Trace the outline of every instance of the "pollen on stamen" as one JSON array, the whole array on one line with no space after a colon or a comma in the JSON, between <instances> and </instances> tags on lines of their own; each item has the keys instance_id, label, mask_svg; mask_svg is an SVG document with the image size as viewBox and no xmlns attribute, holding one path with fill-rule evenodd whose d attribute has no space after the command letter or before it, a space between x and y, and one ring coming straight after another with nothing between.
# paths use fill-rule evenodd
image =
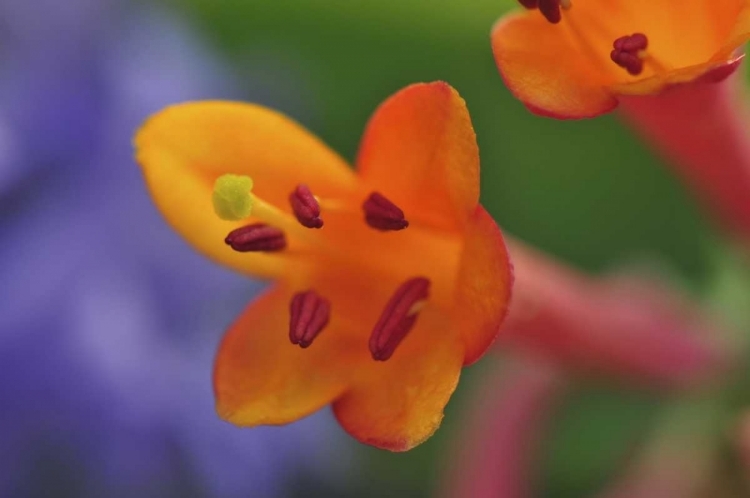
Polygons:
<instances>
[{"instance_id":1,"label":"pollen on stamen","mask_svg":"<svg viewBox=\"0 0 750 498\"><path fill-rule=\"evenodd\" d=\"M262 223L257 223L235 229L228 234L225 239L225 243L230 246L233 250L240 252L274 252L283 250L287 245L285 234L282 230Z\"/></svg>"},{"instance_id":2,"label":"pollen on stamen","mask_svg":"<svg viewBox=\"0 0 750 498\"><path fill-rule=\"evenodd\" d=\"M309 347L315 339L323 330L329 322L331 306L329 301L312 290L308 290L294 295L290 303L290 316L289 337L292 344L298 345L303 349Z\"/></svg>"},{"instance_id":3,"label":"pollen on stamen","mask_svg":"<svg viewBox=\"0 0 750 498\"><path fill-rule=\"evenodd\" d=\"M383 231L396 231L404 229L408 227L409 223L405 218L404 212L392 202L381 194L377 192L373 192L363 204L363 208L366 222L370 227Z\"/></svg>"},{"instance_id":4,"label":"pollen on stamen","mask_svg":"<svg viewBox=\"0 0 750 498\"><path fill-rule=\"evenodd\" d=\"M249 217L252 212L253 204L253 199L251 192L253 185L253 181L250 177L246 176L230 174L225 174L216 179L214 185L212 199L214 210L218 217L224 220L231 221L237 221Z\"/></svg>"},{"instance_id":5,"label":"pollen on stamen","mask_svg":"<svg viewBox=\"0 0 750 498\"><path fill-rule=\"evenodd\" d=\"M320 229L324 224L320 216L321 211L319 203L308 187L303 184L299 184L289 196L289 200L292 207L293 212L299 223L308 228Z\"/></svg>"},{"instance_id":6,"label":"pollen on stamen","mask_svg":"<svg viewBox=\"0 0 750 498\"><path fill-rule=\"evenodd\" d=\"M634 33L634 34L620 37L615 40L613 44L613 49L610 54L611 60L619 66L627 70L630 75L637 76L642 73L644 66L643 53L648 47L648 39L646 35L641 33Z\"/></svg>"},{"instance_id":7,"label":"pollen on stamen","mask_svg":"<svg viewBox=\"0 0 750 498\"><path fill-rule=\"evenodd\" d=\"M405 282L398 288L387 304L372 332L369 342L369 348L374 360L379 361L386 361L393 355L396 349L415 325L418 314L429 295L430 281L423 277L416 277Z\"/></svg>"}]
</instances>

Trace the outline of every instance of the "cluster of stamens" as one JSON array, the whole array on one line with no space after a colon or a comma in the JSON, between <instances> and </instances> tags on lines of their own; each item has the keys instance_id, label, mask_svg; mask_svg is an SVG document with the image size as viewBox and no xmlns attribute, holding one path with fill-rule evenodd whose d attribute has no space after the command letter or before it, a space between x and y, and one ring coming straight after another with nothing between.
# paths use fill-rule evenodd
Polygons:
<instances>
[{"instance_id":1,"label":"cluster of stamens","mask_svg":"<svg viewBox=\"0 0 750 498\"><path fill-rule=\"evenodd\" d=\"M648 42L647 36L639 32L631 35L619 37L613 42L613 49L610 54L610 58L614 63L623 68L632 76L638 76L643 72ZM528 9L538 9L543 16L552 24L558 24L562 19L562 10L568 10L572 8L572 0L518 0L521 5ZM579 42L586 44L586 40L582 38L581 31L576 29L571 20L571 26ZM661 66L654 58L649 58L650 63L658 68Z\"/></svg>"},{"instance_id":2,"label":"cluster of stamens","mask_svg":"<svg viewBox=\"0 0 750 498\"><path fill-rule=\"evenodd\" d=\"M422 276L406 281L397 289L386 305L370 336L369 347L373 360L384 361L390 358L415 324L419 312L429 293L430 281ZM331 303L312 289L294 294L290 303L289 339L292 344L305 348L309 347L329 323L331 315ZM227 220L236 220L248 217L264 203L249 192L252 187L252 180L247 177L232 175L225 175L216 180L213 197L216 214ZM232 230L225 238L225 243L237 252L278 252L287 248L286 233L280 228L264 223L253 223ZM362 203L365 223L371 228L381 231L400 231L410 226L404 213L396 204L378 192L372 192ZM299 184L288 196L292 212L301 226L311 229L320 229L325 225L321 215L321 204L307 185ZM280 224L286 223L275 215Z\"/></svg>"},{"instance_id":3,"label":"cluster of stamens","mask_svg":"<svg viewBox=\"0 0 750 498\"><path fill-rule=\"evenodd\" d=\"M566 10L570 9L572 6L572 0L519 0L520 4L529 9L538 9L543 16L552 24L556 24L560 22L562 18L561 9Z\"/></svg>"},{"instance_id":4,"label":"cluster of stamens","mask_svg":"<svg viewBox=\"0 0 750 498\"><path fill-rule=\"evenodd\" d=\"M627 70L629 74L636 76L642 73L644 66L644 62L643 55L648 46L648 39L645 34L640 33L636 33L631 35L618 38L613 42L613 49L610 54L611 60L621 67Z\"/></svg>"}]
</instances>

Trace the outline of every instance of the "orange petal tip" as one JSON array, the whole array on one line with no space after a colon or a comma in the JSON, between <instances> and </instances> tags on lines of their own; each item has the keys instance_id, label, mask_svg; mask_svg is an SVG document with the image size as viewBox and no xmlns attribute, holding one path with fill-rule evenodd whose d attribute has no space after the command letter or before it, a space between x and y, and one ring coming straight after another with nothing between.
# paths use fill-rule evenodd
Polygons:
<instances>
[{"instance_id":1,"label":"orange petal tip","mask_svg":"<svg viewBox=\"0 0 750 498\"><path fill-rule=\"evenodd\" d=\"M482 206L478 206L471 221L467 226L464 246L459 273L456 295L455 313L456 327L461 330L465 353L464 364L469 365L477 361L487 350L497 337L508 310L514 278L513 267L502 233L493 219Z\"/></svg>"},{"instance_id":2,"label":"orange petal tip","mask_svg":"<svg viewBox=\"0 0 750 498\"><path fill-rule=\"evenodd\" d=\"M519 100L534 114L561 119L579 119L595 117L610 112L618 106L617 100L606 88L605 83L587 58L571 46L569 40L560 36L557 29L550 29L547 21L533 11L504 16L494 25L491 36L493 52L498 69L508 89ZM565 53L564 57L559 56L561 52Z\"/></svg>"}]
</instances>

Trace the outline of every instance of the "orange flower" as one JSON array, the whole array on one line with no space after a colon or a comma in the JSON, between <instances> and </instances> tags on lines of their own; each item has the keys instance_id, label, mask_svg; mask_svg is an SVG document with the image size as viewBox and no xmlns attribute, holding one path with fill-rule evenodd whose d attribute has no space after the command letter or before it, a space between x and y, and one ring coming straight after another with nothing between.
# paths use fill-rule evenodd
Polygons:
<instances>
[{"instance_id":1,"label":"orange flower","mask_svg":"<svg viewBox=\"0 0 750 498\"><path fill-rule=\"evenodd\" d=\"M512 274L502 235L493 220L479 204L479 157L475 136L464 101L447 83L438 83L412 85L391 97L376 112L366 130L354 173L342 159L293 121L271 110L251 104L200 101L167 108L150 119L136 135L137 157L154 201L172 227L205 255L244 274L275 279L273 287L248 307L227 332L218 353L213 377L218 411L222 418L241 426L288 423L305 416L330 403L340 424L361 442L396 451L408 450L426 440L440 425L443 409L457 384L462 366L474 362L486 351L496 335L508 305Z\"/></svg>"},{"instance_id":2,"label":"orange flower","mask_svg":"<svg viewBox=\"0 0 750 498\"><path fill-rule=\"evenodd\" d=\"M612 110L617 106L619 96L656 94L671 86L696 81L719 80L731 74L744 56L737 51L750 37L750 0L520 0L529 10L504 17L493 27L492 44L497 65L508 87L533 113L560 118L577 118L592 117Z\"/></svg>"}]
</instances>

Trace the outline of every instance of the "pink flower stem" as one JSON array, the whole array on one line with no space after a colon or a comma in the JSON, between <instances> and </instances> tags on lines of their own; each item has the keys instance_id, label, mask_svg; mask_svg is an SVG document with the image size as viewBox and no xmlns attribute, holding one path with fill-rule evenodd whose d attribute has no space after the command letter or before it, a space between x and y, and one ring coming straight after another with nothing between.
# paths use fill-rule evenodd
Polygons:
<instances>
[{"instance_id":1,"label":"pink flower stem","mask_svg":"<svg viewBox=\"0 0 750 498\"><path fill-rule=\"evenodd\" d=\"M746 118L740 77L736 74L718 83L699 81L674 87L657 96L629 96L620 98L620 110L627 120L659 151L673 164L674 170L708 207L723 226L750 242L750 126Z\"/></svg>"}]
</instances>

